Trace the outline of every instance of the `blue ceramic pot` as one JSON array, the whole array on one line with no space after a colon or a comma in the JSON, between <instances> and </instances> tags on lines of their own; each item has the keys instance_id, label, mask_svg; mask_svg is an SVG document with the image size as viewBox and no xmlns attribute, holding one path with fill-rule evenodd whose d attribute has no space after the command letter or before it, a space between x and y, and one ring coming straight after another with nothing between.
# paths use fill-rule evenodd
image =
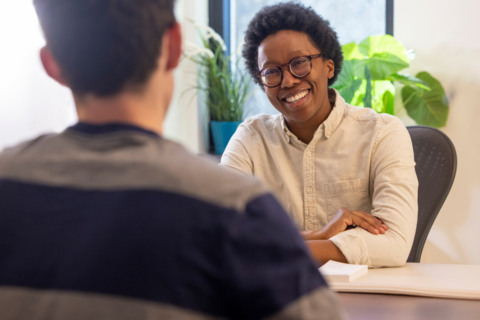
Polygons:
<instances>
[{"instance_id":1,"label":"blue ceramic pot","mask_svg":"<svg viewBox=\"0 0 480 320\"><path fill-rule=\"evenodd\" d=\"M212 132L215 148L215 153L220 155L223 154L228 143L238 127L243 121L226 122L222 121L211 121L211 126Z\"/></svg>"}]
</instances>

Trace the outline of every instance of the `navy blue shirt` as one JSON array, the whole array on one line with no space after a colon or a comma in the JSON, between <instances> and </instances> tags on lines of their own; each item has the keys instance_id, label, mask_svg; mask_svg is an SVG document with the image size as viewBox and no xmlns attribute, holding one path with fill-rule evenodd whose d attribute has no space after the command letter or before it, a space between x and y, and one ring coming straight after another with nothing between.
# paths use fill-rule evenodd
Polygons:
<instances>
[{"instance_id":1,"label":"navy blue shirt","mask_svg":"<svg viewBox=\"0 0 480 320\"><path fill-rule=\"evenodd\" d=\"M191 154L182 147L142 128L120 124L97 126L80 123L59 134L41 136L0 153L0 303L2 319L29 319L34 315L39 319L80 319L85 312L85 319L105 318L120 319L180 318L191 319L223 318L236 319L257 319L286 316L295 311L302 320L308 313L316 319L335 319L339 312L322 277L311 260L301 238L277 200L254 178L244 177ZM84 306L96 305L87 312Z\"/></svg>"}]
</instances>

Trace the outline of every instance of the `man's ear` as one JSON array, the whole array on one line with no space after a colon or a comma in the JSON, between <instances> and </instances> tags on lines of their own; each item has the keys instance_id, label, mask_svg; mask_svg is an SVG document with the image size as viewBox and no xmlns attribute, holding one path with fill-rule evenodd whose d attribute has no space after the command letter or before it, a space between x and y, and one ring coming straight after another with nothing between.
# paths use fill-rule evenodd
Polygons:
<instances>
[{"instance_id":1,"label":"man's ear","mask_svg":"<svg viewBox=\"0 0 480 320\"><path fill-rule=\"evenodd\" d=\"M180 23L179 25L176 21L173 26L169 29L168 54L167 70L171 70L177 67L181 56L182 50L182 39Z\"/></svg>"},{"instance_id":2,"label":"man's ear","mask_svg":"<svg viewBox=\"0 0 480 320\"><path fill-rule=\"evenodd\" d=\"M62 77L60 68L56 61L54 59L49 49L45 46L40 51L40 58L44 68L46 72L51 78L59 83L64 86L68 86L67 85L66 81Z\"/></svg>"}]
</instances>

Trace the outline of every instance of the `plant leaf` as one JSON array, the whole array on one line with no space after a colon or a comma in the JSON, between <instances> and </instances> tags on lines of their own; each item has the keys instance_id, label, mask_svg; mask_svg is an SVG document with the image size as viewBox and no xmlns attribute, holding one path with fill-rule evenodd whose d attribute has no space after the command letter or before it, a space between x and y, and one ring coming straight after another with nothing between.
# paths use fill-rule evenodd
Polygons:
<instances>
[{"instance_id":1,"label":"plant leaf","mask_svg":"<svg viewBox=\"0 0 480 320\"><path fill-rule=\"evenodd\" d=\"M219 121L238 121L242 120L244 105L246 100L250 98L251 78L247 71L238 67L240 59L237 59L236 68L230 67L231 56L226 56L222 44L223 42L217 36L212 38L211 34L206 36L202 36L202 30L210 30L202 26L196 26L204 47L215 54L213 56L199 55L190 58L198 67L197 72L198 80L198 84L189 88L203 94L204 100L210 111L211 119Z\"/></svg>"},{"instance_id":2,"label":"plant leaf","mask_svg":"<svg viewBox=\"0 0 480 320\"><path fill-rule=\"evenodd\" d=\"M394 81L396 81L404 85L414 85L423 89L430 91L430 89L425 83L425 82L415 77L410 75L400 74L394 74L390 76L389 76L387 80Z\"/></svg>"},{"instance_id":3,"label":"plant leaf","mask_svg":"<svg viewBox=\"0 0 480 320\"><path fill-rule=\"evenodd\" d=\"M430 126L438 128L445 126L449 112L449 103L445 93L444 89L439 81L426 72L421 72L416 75L416 77L424 82L431 89L430 91L414 86L406 86L403 88L401 93L403 102L408 114L417 124Z\"/></svg>"},{"instance_id":4,"label":"plant leaf","mask_svg":"<svg viewBox=\"0 0 480 320\"><path fill-rule=\"evenodd\" d=\"M404 61L395 55L385 52L383 53L376 53L366 61L366 65L367 64L371 72L373 80L385 80L391 75L397 73L397 72L406 68L409 66L409 63Z\"/></svg>"},{"instance_id":5,"label":"plant leaf","mask_svg":"<svg viewBox=\"0 0 480 320\"><path fill-rule=\"evenodd\" d=\"M361 42L359 46L359 51L363 54L371 58L374 54L387 52L396 56L408 64L409 60L407 56L405 47L391 35L378 35L368 37Z\"/></svg>"},{"instance_id":6,"label":"plant leaf","mask_svg":"<svg viewBox=\"0 0 480 320\"><path fill-rule=\"evenodd\" d=\"M367 83L366 88L365 95L363 99L364 107L368 108L372 108L372 76L371 74L368 66L365 66L365 78Z\"/></svg>"},{"instance_id":7,"label":"plant leaf","mask_svg":"<svg viewBox=\"0 0 480 320\"><path fill-rule=\"evenodd\" d=\"M362 83L362 79L358 79L356 76L356 70L360 64L358 60L346 60L348 61L343 61L342 70L333 86L345 100L345 102L350 104L356 92L360 87Z\"/></svg>"},{"instance_id":8,"label":"plant leaf","mask_svg":"<svg viewBox=\"0 0 480 320\"><path fill-rule=\"evenodd\" d=\"M360 52L368 57L366 62L372 75L372 80L386 80L387 77L409 66L409 60L406 54L403 45L390 35L382 35L380 36L372 36L368 37L360 43L359 48Z\"/></svg>"},{"instance_id":9,"label":"plant leaf","mask_svg":"<svg viewBox=\"0 0 480 320\"><path fill-rule=\"evenodd\" d=\"M372 81L372 88L373 86L372 95L372 108L379 113L388 113L387 106L384 102L384 98L385 92L389 91L395 97L395 86L389 81L382 81L376 80L378 81Z\"/></svg>"},{"instance_id":10,"label":"plant leaf","mask_svg":"<svg viewBox=\"0 0 480 320\"><path fill-rule=\"evenodd\" d=\"M362 79L355 79L347 85L341 88L336 88L340 95L344 98L346 103L351 104L352 101L355 94L360 87L362 83Z\"/></svg>"},{"instance_id":11,"label":"plant leaf","mask_svg":"<svg viewBox=\"0 0 480 320\"><path fill-rule=\"evenodd\" d=\"M343 45L342 48L344 58L344 62L346 60L354 60L352 59L362 60L366 57L360 52L359 47L355 42L350 42L350 43Z\"/></svg>"},{"instance_id":12,"label":"plant leaf","mask_svg":"<svg viewBox=\"0 0 480 320\"><path fill-rule=\"evenodd\" d=\"M362 108L364 107L363 100L365 94L367 83L368 82L364 79L363 79L359 89L355 92L354 96L351 102L351 105L356 106Z\"/></svg>"},{"instance_id":13,"label":"plant leaf","mask_svg":"<svg viewBox=\"0 0 480 320\"><path fill-rule=\"evenodd\" d=\"M384 94L383 97L383 102L385 113L387 113L393 115L394 115L394 96L391 92L387 90Z\"/></svg>"}]
</instances>

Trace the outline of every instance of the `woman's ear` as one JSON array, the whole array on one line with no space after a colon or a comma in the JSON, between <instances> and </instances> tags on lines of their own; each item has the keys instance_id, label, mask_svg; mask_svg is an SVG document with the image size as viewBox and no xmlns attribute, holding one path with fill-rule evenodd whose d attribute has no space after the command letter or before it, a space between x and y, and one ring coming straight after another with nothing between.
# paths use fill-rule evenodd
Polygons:
<instances>
[{"instance_id":1,"label":"woman's ear","mask_svg":"<svg viewBox=\"0 0 480 320\"><path fill-rule=\"evenodd\" d=\"M173 26L169 30L168 53L167 70L171 70L177 67L181 56L182 50L182 43L181 26L176 21Z\"/></svg>"},{"instance_id":2,"label":"woman's ear","mask_svg":"<svg viewBox=\"0 0 480 320\"><path fill-rule=\"evenodd\" d=\"M330 79L334 77L335 73L335 65L333 61L334 60L328 60L326 61L326 65L328 72L328 79Z\"/></svg>"},{"instance_id":3,"label":"woman's ear","mask_svg":"<svg viewBox=\"0 0 480 320\"><path fill-rule=\"evenodd\" d=\"M44 68L47 74L54 80L60 84L64 86L68 86L61 74L61 70L59 66L55 60L54 59L50 51L47 46L44 46L40 51L40 58Z\"/></svg>"}]
</instances>

